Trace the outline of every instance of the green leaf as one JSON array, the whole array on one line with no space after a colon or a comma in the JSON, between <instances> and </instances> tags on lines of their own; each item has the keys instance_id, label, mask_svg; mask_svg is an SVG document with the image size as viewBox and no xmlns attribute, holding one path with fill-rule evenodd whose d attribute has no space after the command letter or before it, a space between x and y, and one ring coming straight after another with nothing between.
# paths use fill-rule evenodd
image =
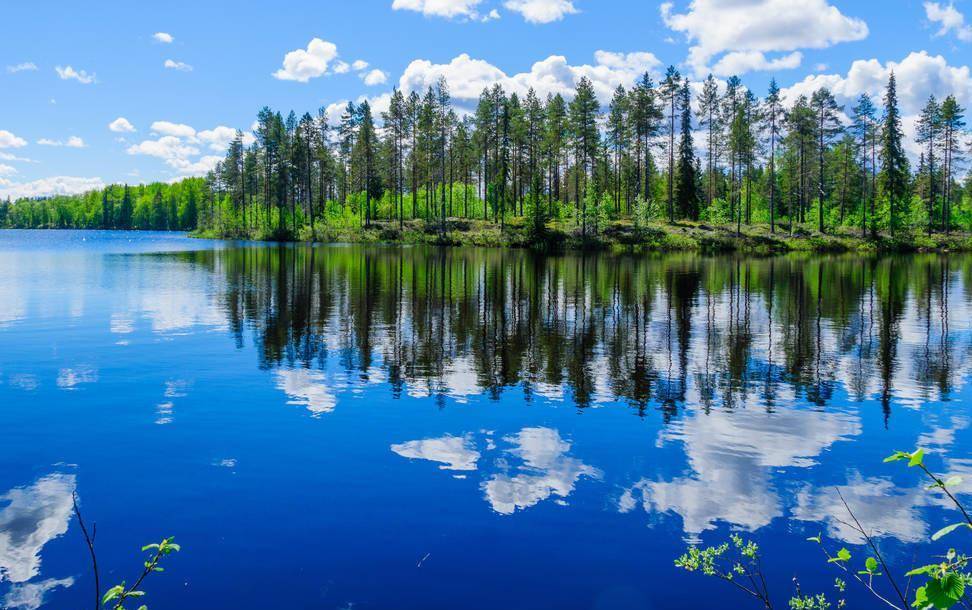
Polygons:
<instances>
[{"instance_id":1,"label":"green leaf","mask_svg":"<svg viewBox=\"0 0 972 610\"><path fill-rule=\"evenodd\" d=\"M116 585L108 590L103 597L102 604L106 604L111 601L119 597L124 591L124 585Z\"/></svg>"},{"instance_id":2,"label":"green leaf","mask_svg":"<svg viewBox=\"0 0 972 610\"><path fill-rule=\"evenodd\" d=\"M929 603L926 592L926 587L922 586L915 590L915 600L912 605L913 607L923 609L927 607Z\"/></svg>"},{"instance_id":3,"label":"green leaf","mask_svg":"<svg viewBox=\"0 0 972 610\"><path fill-rule=\"evenodd\" d=\"M908 466L911 467L922 465L923 463L924 450L920 448L911 454Z\"/></svg>"},{"instance_id":4,"label":"green leaf","mask_svg":"<svg viewBox=\"0 0 972 610\"><path fill-rule=\"evenodd\" d=\"M127 594L127 596L134 597L140 597L145 595L145 591L132 591Z\"/></svg>"},{"instance_id":5,"label":"green leaf","mask_svg":"<svg viewBox=\"0 0 972 610\"><path fill-rule=\"evenodd\" d=\"M815 542L819 544L822 540L821 535L816 536L809 537L808 536L807 541Z\"/></svg>"},{"instance_id":6,"label":"green leaf","mask_svg":"<svg viewBox=\"0 0 972 610\"><path fill-rule=\"evenodd\" d=\"M928 599L936 608L943 609L948 609L955 605L964 594L964 583L961 576L956 573L949 573L944 575L941 579L933 579L928 582L925 587L925 593Z\"/></svg>"},{"instance_id":7,"label":"green leaf","mask_svg":"<svg viewBox=\"0 0 972 610\"><path fill-rule=\"evenodd\" d=\"M827 560L831 563L840 562L845 562L851 560L851 554L848 549L842 548L837 552L836 556Z\"/></svg>"},{"instance_id":8,"label":"green leaf","mask_svg":"<svg viewBox=\"0 0 972 610\"><path fill-rule=\"evenodd\" d=\"M939 530L932 535L931 540L936 541L941 538L962 526L968 527L968 524L964 522L959 522L947 526Z\"/></svg>"},{"instance_id":9,"label":"green leaf","mask_svg":"<svg viewBox=\"0 0 972 610\"><path fill-rule=\"evenodd\" d=\"M944 481L944 485L947 487L959 485L963 481L962 477L958 476L953 476Z\"/></svg>"},{"instance_id":10,"label":"green leaf","mask_svg":"<svg viewBox=\"0 0 972 610\"><path fill-rule=\"evenodd\" d=\"M873 557L868 557L865 562L865 567L868 572L874 572L878 569L878 564L877 560Z\"/></svg>"},{"instance_id":11,"label":"green leaf","mask_svg":"<svg viewBox=\"0 0 972 610\"><path fill-rule=\"evenodd\" d=\"M907 452L897 451L890 456L886 457L883 461L886 463L900 461L912 457Z\"/></svg>"},{"instance_id":12,"label":"green leaf","mask_svg":"<svg viewBox=\"0 0 972 610\"><path fill-rule=\"evenodd\" d=\"M149 544L142 547L141 550L143 552L150 550L158 549L159 548L159 544Z\"/></svg>"},{"instance_id":13,"label":"green leaf","mask_svg":"<svg viewBox=\"0 0 972 610\"><path fill-rule=\"evenodd\" d=\"M927 565L910 570L904 576L911 577L921 575L932 575L938 567L937 565Z\"/></svg>"}]
</instances>

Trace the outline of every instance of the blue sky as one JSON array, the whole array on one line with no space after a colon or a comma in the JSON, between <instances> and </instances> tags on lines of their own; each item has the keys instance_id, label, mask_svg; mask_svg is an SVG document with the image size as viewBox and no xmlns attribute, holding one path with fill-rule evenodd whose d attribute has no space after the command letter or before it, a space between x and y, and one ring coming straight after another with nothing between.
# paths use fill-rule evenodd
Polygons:
<instances>
[{"instance_id":1,"label":"blue sky","mask_svg":"<svg viewBox=\"0 0 972 610\"><path fill-rule=\"evenodd\" d=\"M738 71L746 84L762 94L771 75L794 96L825 84L846 104L865 91L877 93L891 68L900 74L904 115L912 116L928 94L956 94L964 105L971 106L972 0L866 2L859 0L677 0L670 3L635 0L319 0L307 2L7 2L0 18L0 197L74 191L110 182L144 182L202 173L214 162L232 129L248 129L261 105L307 112L368 96L378 109L393 86L422 88L444 74L460 105L468 105L484 84L498 80L511 90L566 91L581 74L592 78L602 98L646 69L656 73L671 63L696 80L712 70L722 77Z\"/></svg>"}]
</instances>

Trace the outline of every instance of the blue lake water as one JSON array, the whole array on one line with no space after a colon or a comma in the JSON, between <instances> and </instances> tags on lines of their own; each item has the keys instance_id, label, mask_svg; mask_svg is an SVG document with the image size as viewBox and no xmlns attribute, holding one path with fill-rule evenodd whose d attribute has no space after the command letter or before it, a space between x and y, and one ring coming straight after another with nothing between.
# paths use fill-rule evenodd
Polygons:
<instances>
[{"instance_id":1,"label":"blue lake water","mask_svg":"<svg viewBox=\"0 0 972 610\"><path fill-rule=\"evenodd\" d=\"M93 590L86 547L71 508L76 491L86 520L98 523L96 544L103 582L131 581L141 568L141 545L172 534L183 548L145 587L150 608L687 608L752 606L724 584L675 570L673 560L691 542L715 543L738 531L762 544L771 591L786 604L795 574L805 590L830 590L834 575L807 537L821 532L832 546L860 547L834 489L840 491L902 572L932 532L955 519L913 471L880 461L893 450L925 446L932 469L972 475L972 257L927 255L891 258L785 256L775 258L579 255L542 257L524 252L350 246L284 247L196 240L169 233L0 231L0 608L90 608ZM870 607L870 600L851 588L851 607Z\"/></svg>"}]
</instances>

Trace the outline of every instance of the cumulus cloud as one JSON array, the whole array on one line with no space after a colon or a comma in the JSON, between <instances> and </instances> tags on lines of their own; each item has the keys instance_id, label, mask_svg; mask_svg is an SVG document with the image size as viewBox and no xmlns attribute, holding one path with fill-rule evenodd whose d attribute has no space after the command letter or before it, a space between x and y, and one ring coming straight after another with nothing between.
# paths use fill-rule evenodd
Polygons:
<instances>
[{"instance_id":1,"label":"cumulus cloud","mask_svg":"<svg viewBox=\"0 0 972 610\"><path fill-rule=\"evenodd\" d=\"M110 131L118 133L131 133L137 131L129 120L123 117L119 117L107 125Z\"/></svg>"},{"instance_id":2,"label":"cumulus cloud","mask_svg":"<svg viewBox=\"0 0 972 610\"><path fill-rule=\"evenodd\" d=\"M224 125L220 125L213 128L199 131L189 125L167 121L156 121L151 124L151 129L154 139L147 139L126 148L127 154L151 156L162 160L179 176L194 176L203 175L215 168L216 164L222 160L222 156L214 154L203 154L201 147L205 146L208 151L223 153L236 134L237 129ZM243 142L247 147L256 140L251 132L243 132Z\"/></svg>"},{"instance_id":3,"label":"cumulus cloud","mask_svg":"<svg viewBox=\"0 0 972 610\"><path fill-rule=\"evenodd\" d=\"M167 121L156 121L151 124L151 130L161 135L167 136L184 137L190 138L196 135L195 129L188 125L184 124L175 123Z\"/></svg>"},{"instance_id":4,"label":"cumulus cloud","mask_svg":"<svg viewBox=\"0 0 972 610\"><path fill-rule=\"evenodd\" d=\"M24 62L19 64L13 65L9 65L6 67L6 71L11 74L20 72L25 71L35 71L39 68L32 62Z\"/></svg>"},{"instance_id":5,"label":"cumulus cloud","mask_svg":"<svg viewBox=\"0 0 972 610\"><path fill-rule=\"evenodd\" d=\"M825 0L806 0L802 2L787 0L692 0L685 12L677 13L672 2L666 2L661 5L662 18L667 27L683 34L691 46L687 62L699 76L706 74L711 59L728 52L790 52L804 48L821 49L843 42L860 40L868 36L868 26L863 20L845 15Z\"/></svg>"},{"instance_id":6,"label":"cumulus cloud","mask_svg":"<svg viewBox=\"0 0 972 610\"><path fill-rule=\"evenodd\" d=\"M799 67L802 61L802 54L798 51L770 60L761 52L755 51L746 51L744 52L733 52L725 54L712 68L712 73L717 76L726 77L756 71L772 71L792 69Z\"/></svg>"},{"instance_id":7,"label":"cumulus cloud","mask_svg":"<svg viewBox=\"0 0 972 610\"><path fill-rule=\"evenodd\" d=\"M18 148L26 146L27 142L25 139L21 138L6 130L0 130L0 148Z\"/></svg>"},{"instance_id":8,"label":"cumulus cloud","mask_svg":"<svg viewBox=\"0 0 972 610\"><path fill-rule=\"evenodd\" d=\"M75 80L82 84L90 84L95 82L96 76L92 73L90 74L84 70L75 70L72 66L68 65L69 66L56 66L55 70L61 80Z\"/></svg>"},{"instance_id":9,"label":"cumulus cloud","mask_svg":"<svg viewBox=\"0 0 972 610\"><path fill-rule=\"evenodd\" d=\"M0 163L0 176L16 174L17 172L16 168L12 167L12 166Z\"/></svg>"},{"instance_id":10,"label":"cumulus cloud","mask_svg":"<svg viewBox=\"0 0 972 610\"><path fill-rule=\"evenodd\" d=\"M369 62L359 59L354 61L350 66L356 71L363 71L369 67Z\"/></svg>"},{"instance_id":11,"label":"cumulus cloud","mask_svg":"<svg viewBox=\"0 0 972 610\"><path fill-rule=\"evenodd\" d=\"M75 489L75 479L74 475L52 474L39 479L30 486L15 488L0 496L0 504L6 505L0 513L0 580L5 579L13 583L24 583L39 574L41 562L40 552L46 544L66 532L72 513L72 495Z\"/></svg>"},{"instance_id":12,"label":"cumulus cloud","mask_svg":"<svg viewBox=\"0 0 972 610\"><path fill-rule=\"evenodd\" d=\"M544 24L561 20L567 15L574 14L578 11L571 0L507 0L503 6L509 10L521 14L526 21L531 23Z\"/></svg>"},{"instance_id":13,"label":"cumulus cloud","mask_svg":"<svg viewBox=\"0 0 972 610\"><path fill-rule=\"evenodd\" d=\"M972 26L966 24L964 15L956 9L951 2L947 6L937 2L925 1L924 6L926 17L929 21L940 26L935 36L943 36L952 32L960 40L966 42L972 42Z\"/></svg>"},{"instance_id":14,"label":"cumulus cloud","mask_svg":"<svg viewBox=\"0 0 972 610\"><path fill-rule=\"evenodd\" d=\"M471 58L468 54L461 54L446 64L435 64L427 60L415 60L405 69L398 86L404 91L421 91L435 84L440 77L446 77L452 95L459 103L475 101L485 87L499 84L507 90L524 96L531 86L541 98L549 94L572 95L577 81L586 75L592 82L596 93L601 103L607 103L618 85L631 86L645 71L655 73L661 62L652 54L647 52L619 53L600 50L595 53L593 64L571 65L564 56L554 55L533 64L530 71L509 75L494 65L484 60Z\"/></svg>"},{"instance_id":15,"label":"cumulus cloud","mask_svg":"<svg viewBox=\"0 0 972 610\"><path fill-rule=\"evenodd\" d=\"M418 12L428 17L440 17L449 19L458 18L474 19L478 18L477 7L483 0L393 0L392 6L393 10L406 10Z\"/></svg>"},{"instance_id":16,"label":"cumulus cloud","mask_svg":"<svg viewBox=\"0 0 972 610\"><path fill-rule=\"evenodd\" d=\"M477 469L477 462L481 456L470 435L460 437L448 435L443 437L411 441L391 445L391 451L405 458L427 460L441 464L440 469L456 471L473 471Z\"/></svg>"},{"instance_id":17,"label":"cumulus cloud","mask_svg":"<svg viewBox=\"0 0 972 610\"><path fill-rule=\"evenodd\" d=\"M308 44L306 49L298 49L288 52L284 58L282 68L273 73L274 77L280 80L296 81L303 83L326 74L330 65L338 56L336 44L314 37Z\"/></svg>"},{"instance_id":18,"label":"cumulus cloud","mask_svg":"<svg viewBox=\"0 0 972 610\"><path fill-rule=\"evenodd\" d=\"M193 66L190 65L184 62L172 60L173 59L166 59L164 62L164 68L169 69L180 71L188 72L193 70Z\"/></svg>"},{"instance_id":19,"label":"cumulus cloud","mask_svg":"<svg viewBox=\"0 0 972 610\"><path fill-rule=\"evenodd\" d=\"M174 37L170 34L166 32L157 32L153 35L153 39L158 42L165 44L169 44L174 41Z\"/></svg>"},{"instance_id":20,"label":"cumulus cloud","mask_svg":"<svg viewBox=\"0 0 972 610\"><path fill-rule=\"evenodd\" d=\"M917 114L930 95L943 98L950 94L955 96L962 105L967 107L972 101L972 73L968 66L951 66L942 55L930 55L925 50L911 53L900 61L880 62L876 59L854 61L846 75L832 74L821 74L808 76L803 80L783 90L784 99L791 103L800 95L809 95L821 87L829 87L841 104L853 103L862 93L868 93L877 100L882 96L891 72L895 73L897 77L899 104L904 115Z\"/></svg>"},{"instance_id":21,"label":"cumulus cloud","mask_svg":"<svg viewBox=\"0 0 972 610\"><path fill-rule=\"evenodd\" d=\"M211 150L222 152L226 150L236 135L237 130L231 127L221 125L211 129L197 132L197 138L203 143L208 145ZM243 132L243 143L246 147L250 145L256 140L252 133Z\"/></svg>"},{"instance_id":22,"label":"cumulus cloud","mask_svg":"<svg viewBox=\"0 0 972 610\"><path fill-rule=\"evenodd\" d=\"M40 581L17 584L11 587L3 599L3 607L12 610L36 610L42 607L46 601L47 593L57 588L66 588L73 585L75 580L71 577L60 579L45 579Z\"/></svg>"},{"instance_id":23,"label":"cumulus cloud","mask_svg":"<svg viewBox=\"0 0 972 610\"><path fill-rule=\"evenodd\" d=\"M384 84L387 80L387 74L379 69L374 69L366 73L362 73L361 77L365 85L370 86L374 86Z\"/></svg>"},{"instance_id":24,"label":"cumulus cloud","mask_svg":"<svg viewBox=\"0 0 972 610\"><path fill-rule=\"evenodd\" d=\"M304 369L278 371L276 375L276 387L284 392L289 397L288 404L303 406L311 413L312 417L319 417L323 414L330 413L336 408L337 398L332 389L325 374L319 371Z\"/></svg>"},{"instance_id":25,"label":"cumulus cloud","mask_svg":"<svg viewBox=\"0 0 972 610\"><path fill-rule=\"evenodd\" d=\"M49 139L47 138L42 138L37 141L37 144L45 146L59 147L80 148L87 147L83 140L83 139L77 136L70 136L66 141Z\"/></svg>"},{"instance_id":26,"label":"cumulus cloud","mask_svg":"<svg viewBox=\"0 0 972 610\"><path fill-rule=\"evenodd\" d=\"M133 155L144 155L153 156L167 161L171 161L179 159L185 159L199 154L199 149L191 145L184 142L179 137L172 135L165 135L155 140L146 140L138 144L130 146L127 150L128 154Z\"/></svg>"},{"instance_id":27,"label":"cumulus cloud","mask_svg":"<svg viewBox=\"0 0 972 610\"><path fill-rule=\"evenodd\" d=\"M52 176L24 183L0 180L0 198L7 199L31 198L75 194L104 188L105 184L101 178L97 177Z\"/></svg>"}]
</instances>

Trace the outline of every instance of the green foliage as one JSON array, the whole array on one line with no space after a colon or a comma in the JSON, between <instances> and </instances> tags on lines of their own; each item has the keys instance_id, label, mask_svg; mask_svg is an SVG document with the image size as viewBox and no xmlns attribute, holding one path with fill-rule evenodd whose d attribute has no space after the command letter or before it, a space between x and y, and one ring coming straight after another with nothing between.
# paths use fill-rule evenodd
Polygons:
<instances>
[{"instance_id":1,"label":"green foliage","mask_svg":"<svg viewBox=\"0 0 972 610\"><path fill-rule=\"evenodd\" d=\"M847 524L862 536L873 555L866 556L861 566L853 567L854 556L846 547L830 553L821 534L806 539L823 549L827 563L842 571L885 605L901 610L911 607L921 610L947 610L962 603L967 587L972 586L972 575L969 571L969 557L951 549L937 561L909 570L902 575L909 583L908 589L903 589L888 568L867 530L857 519L850 507L844 503L852 521ZM742 557L757 557L756 566L758 571L758 548L752 543L743 544L735 534L729 543L701 549L693 547L676 560L676 566L689 571L717 577L731 583L735 574L753 574L739 571L735 563L727 571L723 557L732 548L740 549ZM960 477L951 477L944 480L931 472L925 464L925 451L920 448L913 451L897 451L884 459L884 463L907 462L908 468L917 468L933 482L928 489L943 492L965 519L944 527L931 535L931 541L936 541L957 530L972 529L972 519L964 507L947 488L960 483ZM789 607L793 610L827 610L832 605L824 594L805 595L797 587L796 595L790 598ZM838 578L834 585L841 597L845 590L846 582ZM773 607L768 597L762 600L766 608ZM908 590L914 591L912 600L905 599ZM845 601L842 596L838 601L838 607L844 607ZM751 596L758 596L747 590Z\"/></svg>"},{"instance_id":2,"label":"green foliage","mask_svg":"<svg viewBox=\"0 0 972 610\"><path fill-rule=\"evenodd\" d=\"M180 551L181 547L173 541L173 537L163 539L158 543L149 544L142 547L141 552L150 552L143 564L143 570L132 586L127 586L125 581L111 587L105 592L101 599L101 604L105 609L114 610L125 610L125 605L128 601L142 598L146 593L140 588L148 575L165 571L160 562L173 553ZM138 610L147 610L147 606L143 604L138 607Z\"/></svg>"}]
</instances>

